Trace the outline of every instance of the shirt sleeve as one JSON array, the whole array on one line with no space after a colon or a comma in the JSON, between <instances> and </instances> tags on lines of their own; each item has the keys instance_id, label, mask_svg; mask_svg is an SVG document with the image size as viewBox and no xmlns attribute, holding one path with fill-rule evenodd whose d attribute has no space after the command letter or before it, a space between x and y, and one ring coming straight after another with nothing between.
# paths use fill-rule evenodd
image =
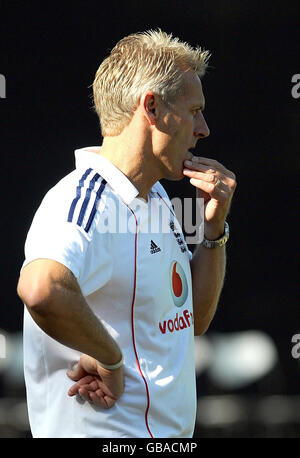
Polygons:
<instances>
[{"instance_id":1,"label":"shirt sleeve","mask_svg":"<svg viewBox=\"0 0 300 458\"><path fill-rule=\"evenodd\" d=\"M22 266L22 269L31 262L38 259L50 259L59 262L68 268L73 274L77 280L84 295L87 295L100 288L109 280L112 270L112 263L109 251L109 242L106 234L99 234L95 228L100 218L99 212L97 210L91 230L87 233L83 228L74 222L67 222L68 205L58 202L57 196L50 191L41 204L34 217L25 242L25 260Z\"/></svg>"},{"instance_id":2,"label":"shirt sleeve","mask_svg":"<svg viewBox=\"0 0 300 458\"><path fill-rule=\"evenodd\" d=\"M79 281L86 252L88 248L89 242L80 229L74 224L60 221L47 224L47 221L43 221L39 218L34 218L32 225L28 233L25 245L25 260L22 267L37 259L50 259L58 262L66 266Z\"/></svg>"}]
</instances>

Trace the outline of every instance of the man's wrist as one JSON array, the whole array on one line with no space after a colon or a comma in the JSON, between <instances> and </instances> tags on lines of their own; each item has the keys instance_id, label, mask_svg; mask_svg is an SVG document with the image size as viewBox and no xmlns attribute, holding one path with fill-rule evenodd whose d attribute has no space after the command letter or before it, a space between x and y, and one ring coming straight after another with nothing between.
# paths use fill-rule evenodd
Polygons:
<instances>
[{"instance_id":1,"label":"man's wrist","mask_svg":"<svg viewBox=\"0 0 300 458\"><path fill-rule=\"evenodd\" d=\"M100 351L95 359L97 360L102 367L109 369L113 369L113 368L117 369L119 367L123 364L123 355L122 351L117 343L113 340L111 336L109 336L110 340L110 345L107 345L107 346L105 350L103 345Z\"/></svg>"},{"instance_id":2,"label":"man's wrist","mask_svg":"<svg viewBox=\"0 0 300 458\"><path fill-rule=\"evenodd\" d=\"M105 364L98 360L99 364L104 368L108 370L115 370L119 368L123 365L124 361L124 357L122 353L121 359L115 364Z\"/></svg>"},{"instance_id":3,"label":"man's wrist","mask_svg":"<svg viewBox=\"0 0 300 458\"><path fill-rule=\"evenodd\" d=\"M219 239L224 233L225 222L222 222L222 223L211 225L210 226L207 222L205 225L204 230L204 238L211 241Z\"/></svg>"}]
</instances>

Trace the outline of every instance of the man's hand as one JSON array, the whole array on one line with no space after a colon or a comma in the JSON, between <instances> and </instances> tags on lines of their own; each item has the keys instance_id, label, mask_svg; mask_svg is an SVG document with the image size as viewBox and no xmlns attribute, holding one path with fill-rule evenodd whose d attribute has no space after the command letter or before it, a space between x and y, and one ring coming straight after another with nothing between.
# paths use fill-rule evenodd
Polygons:
<instances>
[{"instance_id":1,"label":"man's hand","mask_svg":"<svg viewBox=\"0 0 300 458\"><path fill-rule=\"evenodd\" d=\"M108 370L103 368L97 360L87 355L83 354L80 358L78 365L72 370L67 371L68 377L77 382L68 390L68 395L71 396L78 394L84 399L104 408L109 409L115 404L122 394L124 390L124 383L123 366L114 370Z\"/></svg>"},{"instance_id":2,"label":"man's hand","mask_svg":"<svg viewBox=\"0 0 300 458\"><path fill-rule=\"evenodd\" d=\"M184 163L185 167L183 171L184 175L190 178L190 183L197 188L197 197L204 198L205 237L212 240L219 238L222 234L224 230L224 222L229 211L232 198L237 184L234 173L225 168L224 166L215 160L202 157L198 157L194 156L191 160Z\"/></svg>"}]
</instances>

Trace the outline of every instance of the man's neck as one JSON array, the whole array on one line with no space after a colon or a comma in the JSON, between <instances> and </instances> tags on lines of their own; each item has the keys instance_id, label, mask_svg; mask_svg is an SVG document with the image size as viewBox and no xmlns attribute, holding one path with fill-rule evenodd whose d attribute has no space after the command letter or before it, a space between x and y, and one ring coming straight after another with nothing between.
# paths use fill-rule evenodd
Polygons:
<instances>
[{"instance_id":1,"label":"man's neck","mask_svg":"<svg viewBox=\"0 0 300 458\"><path fill-rule=\"evenodd\" d=\"M148 200L148 194L153 185L161 178L155 171L152 155L147 152L147 148L145 144L134 141L129 143L119 136L113 137L105 137L101 148L97 153L109 160L113 164L126 176L137 189L139 193L138 197Z\"/></svg>"}]
</instances>

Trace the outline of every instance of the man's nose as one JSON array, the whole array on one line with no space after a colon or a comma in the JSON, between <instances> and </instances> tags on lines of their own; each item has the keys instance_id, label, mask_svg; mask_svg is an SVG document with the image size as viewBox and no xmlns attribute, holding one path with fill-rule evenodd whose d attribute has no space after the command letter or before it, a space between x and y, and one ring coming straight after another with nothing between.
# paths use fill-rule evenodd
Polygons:
<instances>
[{"instance_id":1,"label":"man's nose","mask_svg":"<svg viewBox=\"0 0 300 458\"><path fill-rule=\"evenodd\" d=\"M203 115L202 112L200 112L194 135L199 138L204 138L210 135L210 131Z\"/></svg>"}]
</instances>

